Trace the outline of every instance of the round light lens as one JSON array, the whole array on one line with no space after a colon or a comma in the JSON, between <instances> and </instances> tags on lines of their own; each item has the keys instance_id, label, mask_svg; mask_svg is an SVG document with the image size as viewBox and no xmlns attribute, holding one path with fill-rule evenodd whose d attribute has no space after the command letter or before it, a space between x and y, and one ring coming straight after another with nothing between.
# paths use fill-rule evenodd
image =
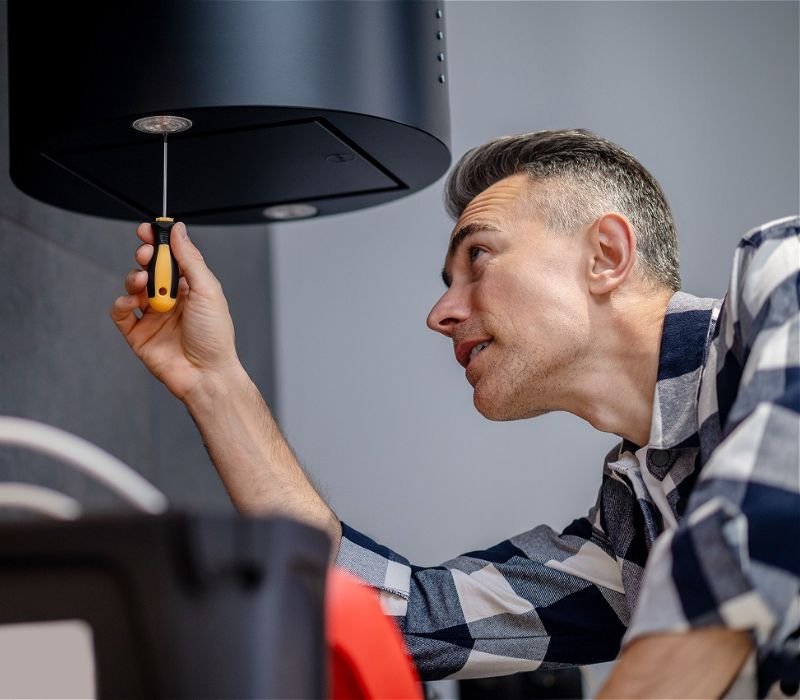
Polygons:
<instances>
[{"instance_id":1,"label":"round light lens","mask_svg":"<svg viewBox=\"0 0 800 700\"><path fill-rule=\"evenodd\" d=\"M132 123L133 128L142 132L152 134L169 134L181 132L189 129L192 125L192 121L186 118L173 115L156 115L147 117L139 118Z\"/></svg>"},{"instance_id":2,"label":"round light lens","mask_svg":"<svg viewBox=\"0 0 800 700\"><path fill-rule=\"evenodd\" d=\"M285 221L313 217L319 213L318 208L310 204L298 203L279 205L268 207L263 210L264 217L273 220Z\"/></svg>"}]
</instances>

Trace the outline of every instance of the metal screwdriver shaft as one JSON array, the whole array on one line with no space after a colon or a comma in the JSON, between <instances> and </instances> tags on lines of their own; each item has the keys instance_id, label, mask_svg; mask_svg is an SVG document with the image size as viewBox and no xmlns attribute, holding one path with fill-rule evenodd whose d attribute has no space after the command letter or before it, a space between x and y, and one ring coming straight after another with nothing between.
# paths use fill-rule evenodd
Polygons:
<instances>
[{"instance_id":1,"label":"metal screwdriver shaft","mask_svg":"<svg viewBox=\"0 0 800 700\"><path fill-rule=\"evenodd\" d=\"M163 177L162 200L162 217L167 218L167 137L167 133L164 133L163 148Z\"/></svg>"}]
</instances>

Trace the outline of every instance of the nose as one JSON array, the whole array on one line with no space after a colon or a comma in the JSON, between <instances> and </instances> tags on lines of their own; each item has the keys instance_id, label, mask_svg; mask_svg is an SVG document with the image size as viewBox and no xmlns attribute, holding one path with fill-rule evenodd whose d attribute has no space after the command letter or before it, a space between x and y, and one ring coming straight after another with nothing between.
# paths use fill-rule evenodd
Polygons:
<instances>
[{"instance_id":1,"label":"nose","mask_svg":"<svg viewBox=\"0 0 800 700\"><path fill-rule=\"evenodd\" d=\"M456 287L451 287L443 294L430 311L427 318L427 324L429 328L451 338L454 328L470 316L470 309L462 293L457 293Z\"/></svg>"}]
</instances>

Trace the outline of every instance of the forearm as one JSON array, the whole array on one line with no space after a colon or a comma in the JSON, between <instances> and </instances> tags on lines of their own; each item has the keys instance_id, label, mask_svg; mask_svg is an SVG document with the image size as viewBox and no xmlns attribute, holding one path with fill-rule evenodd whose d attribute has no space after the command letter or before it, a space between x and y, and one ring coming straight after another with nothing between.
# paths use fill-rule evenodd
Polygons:
<instances>
[{"instance_id":1,"label":"forearm","mask_svg":"<svg viewBox=\"0 0 800 700\"><path fill-rule=\"evenodd\" d=\"M206 265L201 253L191 241L184 225L177 221L172 230L171 245L182 274L176 307L162 315L148 308L145 270L152 258L155 240L150 223L139 225L136 233L144 243L136 252L136 260L143 269L130 272L125 281L127 295L117 298L111 309L112 319L130 347L154 375L186 405L201 433L212 460L235 506L240 512L251 515L283 515L300 520L325 531L331 537L334 555L338 550L341 531L339 521L317 493L305 475L257 389L236 358L233 324L221 285Z\"/></svg>"},{"instance_id":2,"label":"forearm","mask_svg":"<svg viewBox=\"0 0 800 700\"><path fill-rule=\"evenodd\" d=\"M748 633L720 628L704 628L678 634L659 634L639 638L623 651L610 677L598 695L598 699L649 698L721 698L733 682L754 646Z\"/></svg>"},{"instance_id":3,"label":"forearm","mask_svg":"<svg viewBox=\"0 0 800 700\"><path fill-rule=\"evenodd\" d=\"M283 515L300 520L325 531L332 541L334 555L338 549L341 532L339 520L314 489L256 387L241 367L235 367L224 377L214 375L191 390L183 400L200 431L209 454L234 505L240 513L251 515Z\"/></svg>"}]
</instances>

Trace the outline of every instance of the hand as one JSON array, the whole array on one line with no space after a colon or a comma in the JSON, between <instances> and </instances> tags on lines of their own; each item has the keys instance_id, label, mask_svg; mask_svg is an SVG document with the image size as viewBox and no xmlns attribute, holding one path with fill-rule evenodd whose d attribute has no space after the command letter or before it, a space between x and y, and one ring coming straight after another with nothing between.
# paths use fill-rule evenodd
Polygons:
<instances>
[{"instance_id":1,"label":"hand","mask_svg":"<svg viewBox=\"0 0 800 700\"><path fill-rule=\"evenodd\" d=\"M206 265L200 252L190 240L184 224L177 221L171 231L171 248L181 273L176 304L170 311L161 314L149 308L146 287L148 276L146 267L153 254L153 233L149 223L142 223L136 233L144 243L136 252L136 261L143 269L130 271L125 280L127 295L119 297L113 304L110 313L112 319L132 349L152 373L178 398L184 401L191 390L208 379L238 370L240 365L235 348L233 323L220 283Z\"/></svg>"},{"instance_id":2,"label":"hand","mask_svg":"<svg viewBox=\"0 0 800 700\"><path fill-rule=\"evenodd\" d=\"M637 638L624 648L614 669L597 696L597 700L631 698L639 700L646 698L722 698L755 648L749 632L718 627L692 629L681 633L660 633Z\"/></svg>"}]
</instances>

